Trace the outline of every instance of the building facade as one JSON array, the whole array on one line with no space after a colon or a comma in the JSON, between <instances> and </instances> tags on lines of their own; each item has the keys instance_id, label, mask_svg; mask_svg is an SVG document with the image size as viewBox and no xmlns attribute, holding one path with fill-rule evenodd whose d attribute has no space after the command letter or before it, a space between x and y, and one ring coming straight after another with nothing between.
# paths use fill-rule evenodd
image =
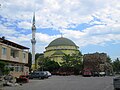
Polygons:
<instances>
[{"instance_id":1,"label":"building facade","mask_svg":"<svg viewBox=\"0 0 120 90\"><path fill-rule=\"evenodd\" d=\"M105 53L96 53L98 52L90 54L85 54L83 57L83 65L84 69L87 68L92 70L93 71L102 72L106 72L106 75L111 75L109 74L113 73L113 69L111 64L107 62L107 54Z\"/></svg>"},{"instance_id":2,"label":"building facade","mask_svg":"<svg viewBox=\"0 0 120 90\"><path fill-rule=\"evenodd\" d=\"M70 54L70 55L74 54L78 54L79 52L78 48L80 47L76 46L76 44L72 41L69 39L63 37L59 37L61 38L58 38L54 40L45 48L46 50L44 53L44 57L49 57L50 59L55 61L59 63L60 62L62 61L62 57L66 54Z\"/></svg>"},{"instance_id":3,"label":"building facade","mask_svg":"<svg viewBox=\"0 0 120 90\"><path fill-rule=\"evenodd\" d=\"M0 61L6 62L6 67L11 68L13 68L13 71L10 71L10 75L11 74L16 77L18 77L20 75L25 75L29 73L29 68L27 67L28 61L28 56L29 48L26 47L13 42L5 39L3 36L1 39L0 37Z\"/></svg>"}]
</instances>

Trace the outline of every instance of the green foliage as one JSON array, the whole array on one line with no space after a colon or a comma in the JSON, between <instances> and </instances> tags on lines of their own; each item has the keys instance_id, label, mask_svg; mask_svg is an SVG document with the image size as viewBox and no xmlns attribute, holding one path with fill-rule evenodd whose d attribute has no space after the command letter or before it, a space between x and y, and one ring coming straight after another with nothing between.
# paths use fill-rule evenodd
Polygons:
<instances>
[{"instance_id":1,"label":"green foliage","mask_svg":"<svg viewBox=\"0 0 120 90\"><path fill-rule=\"evenodd\" d=\"M42 58L38 61L40 62L38 63L40 67L39 69L42 70L44 70L52 72L58 70L60 66L59 65L57 62L53 61L52 61L48 58Z\"/></svg>"},{"instance_id":2,"label":"green foliage","mask_svg":"<svg viewBox=\"0 0 120 90\"><path fill-rule=\"evenodd\" d=\"M75 74L79 74L79 71L83 70L82 69L82 64L83 66L82 60L82 56L80 55L75 55L75 53L72 57L72 67L74 68L74 72Z\"/></svg>"},{"instance_id":3,"label":"green foliage","mask_svg":"<svg viewBox=\"0 0 120 90\"><path fill-rule=\"evenodd\" d=\"M112 61L110 57L108 55L107 58L107 62L110 64L112 64Z\"/></svg>"},{"instance_id":4,"label":"green foliage","mask_svg":"<svg viewBox=\"0 0 120 90\"><path fill-rule=\"evenodd\" d=\"M73 69L75 74L79 74L79 73L82 69L82 55L80 52L79 54L75 54L71 55L67 54L69 55L66 54L64 55L62 61L64 61L60 63L62 68L65 68L63 69L67 70L71 68Z\"/></svg>"},{"instance_id":5,"label":"green foliage","mask_svg":"<svg viewBox=\"0 0 120 90\"><path fill-rule=\"evenodd\" d=\"M37 60L40 58L44 58L44 54L42 53L36 53L35 56L35 68L38 68L36 67L37 65Z\"/></svg>"},{"instance_id":6,"label":"green foliage","mask_svg":"<svg viewBox=\"0 0 120 90\"><path fill-rule=\"evenodd\" d=\"M66 53L63 57L62 61L64 61L60 63L62 67L66 68L71 67L72 67L71 64L71 59L72 59L69 53L68 56Z\"/></svg>"},{"instance_id":7,"label":"green foliage","mask_svg":"<svg viewBox=\"0 0 120 90\"><path fill-rule=\"evenodd\" d=\"M81 72L82 66L82 55L80 51L80 53L71 55L70 54L66 54L64 55L61 63L60 64L60 65L56 62L53 60L53 61L48 58L44 58L44 57L39 58L38 65L41 67L38 69L43 70L47 70L51 72L55 72L55 71L59 70L60 67L61 69L67 71L71 71L75 73L75 74L79 74L80 70Z\"/></svg>"},{"instance_id":8,"label":"green foliage","mask_svg":"<svg viewBox=\"0 0 120 90\"><path fill-rule=\"evenodd\" d=\"M114 62L113 60L113 69L116 73L120 73L120 61L118 57Z\"/></svg>"},{"instance_id":9,"label":"green foliage","mask_svg":"<svg viewBox=\"0 0 120 90\"><path fill-rule=\"evenodd\" d=\"M4 67L4 71L2 72L6 75L7 73L8 75L11 70L10 68Z\"/></svg>"},{"instance_id":10,"label":"green foliage","mask_svg":"<svg viewBox=\"0 0 120 90\"><path fill-rule=\"evenodd\" d=\"M1 61L0 62L0 69L2 72L3 74L4 72L5 62Z\"/></svg>"},{"instance_id":11,"label":"green foliage","mask_svg":"<svg viewBox=\"0 0 120 90\"><path fill-rule=\"evenodd\" d=\"M40 56L44 56L43 55L42 53L36 53L35 56L35 60L37 60Z\"/></svg>"},{"instance_id":12,"label":"green foliage","mask_svg":"<svg viewBox=\"0 0 120 90\"><path fill-rule=\"evenodd\" d=\"M12 67L11 66L10 71L14 71L14 68Z\"/></svg>"},{"instance_id":13,"label":"green foliage","mask_svg":"<svg viewBox=\"0 0 120 90\"><path fill-rule=\"evenodd\" d=\"M8 64L6 62L0 61L0 70L1 70L3 74L9 74L10 71L12 71L12 68L4 67Z\"/></svg>"}]
</instances>

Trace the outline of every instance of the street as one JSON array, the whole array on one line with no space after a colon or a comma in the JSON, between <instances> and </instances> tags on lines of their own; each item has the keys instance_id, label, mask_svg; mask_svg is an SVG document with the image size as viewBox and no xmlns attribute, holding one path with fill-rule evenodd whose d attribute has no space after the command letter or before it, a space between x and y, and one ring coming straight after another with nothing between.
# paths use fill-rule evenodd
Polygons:
<instances>
[{"instance_id":1,"label":"street","mask_svg":"<svg viewBox=\"0 0 120 90\"><path fill-rule=\"evenodd\" d=\"M30 82L22 85L22 86L6 87L4 87L4 90L114 90L113 87L113 78L115 78L111 76L101 77L90 77L74 76L53 76L48 79L43 80L39 80L35 79L36 80L30 80Z\"/></svg>"}]
</instances>

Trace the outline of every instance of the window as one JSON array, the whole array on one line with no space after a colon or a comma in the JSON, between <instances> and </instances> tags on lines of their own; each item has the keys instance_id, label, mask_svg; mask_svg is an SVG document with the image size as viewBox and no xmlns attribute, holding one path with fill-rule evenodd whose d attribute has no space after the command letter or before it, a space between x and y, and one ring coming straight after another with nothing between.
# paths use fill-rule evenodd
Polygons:
<instances>
[{"instance_id":1,"label":"window","mask_svg":"<svg viewBox=\"0 0 120 90\"><path fill-rule=\"evenodd\" d=\"M23 59L25 59L26 58L26 54L24 52L23 54Z\"/></svg>"},{"instance_id":2,"label":"window","mask_svg":"<svg viewBox=\"0 0 120 90\"><path fill-rule=\"evenodd\" d=\"M15 71L18 72L19 72L19 66L17 66L19 65L15 66Z\"/></svg>"},{"instance_id":3,"label":"window","mask_svg":"<svg viewBox=\"0 0 120 90\"><path fill-rule=\"evenodd\" d=\"M13 49L11 49L11 56L14 58L19 57L19 52L17 50Z\"/></svg>"},{"instance_id":4,"label":"window","mask_svg":"<svg viewBox=\"0 0 120 90\"><path fill-rule=\"evenodd\" d=\"M11 57L12 55L14 59L15 57L15 52L12 48L11 51Z\"/></svg>"},{"instance_id":5,"label":"window","mask_svg":"<svg viewBox=\"0 0 120 90\"><path fill-rule=\"evenodd\" d=\"M20 72L23 72L24 68L25 67L21 65L20 68Z\"/></svg>"},{"instance_id":6,"label":"window","mask_svg":"<svg viewBox=\"0 0 120 90\"><path fill-rule=\"evenodd\" d=\"M3 47L2 48L2 55L6 55L7 53L7 49Z\"/></svg>"}]
</instances>

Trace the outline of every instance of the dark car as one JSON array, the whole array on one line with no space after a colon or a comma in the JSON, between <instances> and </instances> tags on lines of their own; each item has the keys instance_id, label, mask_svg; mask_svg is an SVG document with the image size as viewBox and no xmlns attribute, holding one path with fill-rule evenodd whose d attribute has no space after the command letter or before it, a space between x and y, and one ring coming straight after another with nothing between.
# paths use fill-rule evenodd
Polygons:
<instances>
[{"instance_id":1,"label":"dark car","mask_svg":"<svg viewBox=\"0 0 120 90\"><path fill-rule=\"evenodd\" d=\"M38 71L34 72L29 75L29 79L38 78L38 79L42 79L46 78L46 73L42 71Z\"/></svg>"},{"instance_id":2,"label":"dark car","mask_svg":"<svg viewBox=\"0 0 120 90\"><path fill-rule=\"evenodd\" d=\"M114 87L115 90L120 90L120 77L117 77L113 79L113 83Z\"/></svg>"},{"instance_id":3,"label":"dark car","mask_svg":"<svg viewBox=\"0 0 120 90\"><path fill-rule=\"evenodd\" d=\"M99 77L99 72L95 71L94 73L93 71L93 75L95 78L95 76Z\"/></svg>"}]
</instances>

